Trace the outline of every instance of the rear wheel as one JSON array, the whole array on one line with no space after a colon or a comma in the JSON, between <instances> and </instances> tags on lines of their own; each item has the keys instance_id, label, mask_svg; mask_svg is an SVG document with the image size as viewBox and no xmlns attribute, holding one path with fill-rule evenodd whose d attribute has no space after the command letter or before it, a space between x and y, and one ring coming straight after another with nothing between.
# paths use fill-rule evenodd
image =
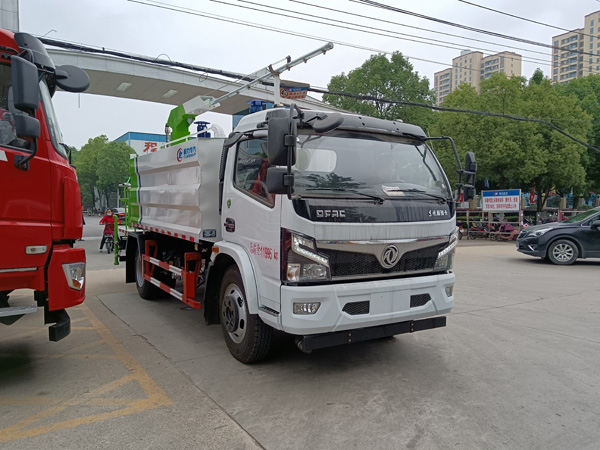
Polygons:
<instances>
[{"instance_id":1,"label":"rear wheel","mask_svg":"<svg viewBox=\"0 0 600 450\"><path fill-rule=\"evenodd\" d=\"M552 243L548 249L547 256L550 261L555 264L562 265L569 265L574 263L578 256L579 251L577 245L573 242L569 240L565 239L561 239Z\"/></svg>"},{"instance_id":2,"label":"rear wheel","mask_svg":"<svg viewBox=\"0 0 600 450\"><path fill-rule=\"evenodd\" d=\"M247 363L259 361L266 356L271 346L272 338L272 329L263 323L259 316L250 314L241 277L238 270L235 266L227 269L222 281L220 293L219 309L221 325L226 344L231 354L240 362Z\"/></svg>"},{"instance_id":3,"label":"rear wheel","mask_svg":"<svg viewBox=\"0 0 600 450\"><path fill-rule=\"evenodd\" d=\"M148 281L143 277L143 271L142 264L143 264L141 251L140 251L139 244L136 251L135 266L135 270L136 286L140 297L147 300L151 300L157 298L162 292L159 288Z\"/></svg>"}]
</instances>

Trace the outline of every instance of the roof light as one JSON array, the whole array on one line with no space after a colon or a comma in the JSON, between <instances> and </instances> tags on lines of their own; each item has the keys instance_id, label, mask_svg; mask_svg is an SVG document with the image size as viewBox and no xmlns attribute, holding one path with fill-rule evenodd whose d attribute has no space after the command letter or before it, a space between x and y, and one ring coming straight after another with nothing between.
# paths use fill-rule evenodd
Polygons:
<instances>
[{"instance_id":1,"label":"roof light","mask_svg":"<svg viewBox=\"0 0 600 450\"><path fill-rule=\"evenodd\" d=\"M178 91L173 89L170 89L161 96L164 98L168 98L166 99L173 97L176 93L177 95Z\"/></svg>"},{"instance_id":2,"label":"roof light","mask_svg":"<svg viewBox=\"0 0 600 450\"><path fill-rule=\"evenodd\" d=\"M124 92L128 90L132 85L132 83L127 82L123 82L115 89L120 92Z\"/></svg>"}]
</instances>

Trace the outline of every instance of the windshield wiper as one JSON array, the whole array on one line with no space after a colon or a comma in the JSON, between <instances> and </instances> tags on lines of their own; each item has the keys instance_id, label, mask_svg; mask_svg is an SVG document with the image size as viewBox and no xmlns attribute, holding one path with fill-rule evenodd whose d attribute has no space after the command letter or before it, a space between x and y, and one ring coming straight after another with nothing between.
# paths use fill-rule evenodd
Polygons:
<instances>
[{"instance_id":1,"label":"windshield wiper","mask_svg":"<svg viewBox=\"0 0 600 450\"><path fill-rule=\"evenodd\" d=\"M384 200L383 198L373 195L364 193L354 189L350 189L321 187L316 187L314 188L306 188L305 191L330 191L343 192L347 192L359 195L373 200L379 204L383 204Z\"/></svg>"},{"instance_id":2,"label":"windshield wiper","mask_svg":"<svg viewBox=\"0 0 600 450\"><path fill-rule=\"evenodd\" d=\"M390 187L386 187L386 191L393 192L411 193L415 193L422 194L427 196L441 201L447 204L448 200L448 199L442 196L426 192L426 191L414 188L409 189L405 189Z\"/></svg>"}]
</instances>

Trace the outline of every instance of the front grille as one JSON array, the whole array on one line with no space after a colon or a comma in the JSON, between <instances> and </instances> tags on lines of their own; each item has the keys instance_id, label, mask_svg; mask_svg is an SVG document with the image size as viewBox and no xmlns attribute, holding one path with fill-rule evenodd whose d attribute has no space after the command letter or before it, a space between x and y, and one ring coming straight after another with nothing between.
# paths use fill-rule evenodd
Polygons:
<instances>
[{"instance_id":1,"label":"front grille","mask_svg":"<svg viewBox=\"0 0 600 450\"><path fill-rule=\"evenodd\" d=\"M410 308L418 307L423 306L428 302L432 299L431 298L430 295L426 293L427 294L422 294L412 295L410 298Z\"/></svg>"},{"instance_id":2,"label":"front grille","mask_svg":"<svg viewBox=\"0 0 600 450\"><path fill-rule=\"evenodd\" d=\"M374 254L357 253L328 249L320 249L319 252L328 256L332 278L341 277L349 277L379 275L398 274L402 273L427 270L433 270L439 252L443 249L446 244L444 243L407 252L404 254L396 265L388 269L383 268Z\"/></svg>"},{"instance_id":3,"label":"front grille","mask_svg":"<svg viewBox=\"0 0 600 450\"><path fill-rule=\"evenodd\" d=\"M369 314L370 308L370 301L360 301L358 302L354 302L346 303L343 308L343 312L345 312L350 315L354 315Z\"/></svg>"}]
</instances>

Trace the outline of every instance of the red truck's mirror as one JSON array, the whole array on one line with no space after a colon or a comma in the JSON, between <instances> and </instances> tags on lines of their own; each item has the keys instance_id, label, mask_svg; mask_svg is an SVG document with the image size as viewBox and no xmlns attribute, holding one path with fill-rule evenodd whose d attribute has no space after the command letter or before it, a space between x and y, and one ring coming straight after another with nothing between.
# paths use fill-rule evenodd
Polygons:
<instances>
[{"instance_id":1,"label":"red truck's mirror","mask_svg":"<svg viewBox=\"0 0 600 450\"><path fill-rule=\"evenodd\" d=\"M57 86L68 92L74 92L76 93L86 91L90 84L90 80L88 74L83 70L78 67L70 65L64 65L56 68L55 75L55 81Z\"/></svg>"},{"instance_id":2,"label":"red truck's mirror","mask_svg":"<svg viewBox=\"0 0 600 450\"><path fill-rule=\"evenodd\" d=\"M12 89L12 97L15 108L29 113L37 110L39 103L38 72L36 66L32 63L20 57L14 56L11 59Z\"/></svg>"}]
</instances>

